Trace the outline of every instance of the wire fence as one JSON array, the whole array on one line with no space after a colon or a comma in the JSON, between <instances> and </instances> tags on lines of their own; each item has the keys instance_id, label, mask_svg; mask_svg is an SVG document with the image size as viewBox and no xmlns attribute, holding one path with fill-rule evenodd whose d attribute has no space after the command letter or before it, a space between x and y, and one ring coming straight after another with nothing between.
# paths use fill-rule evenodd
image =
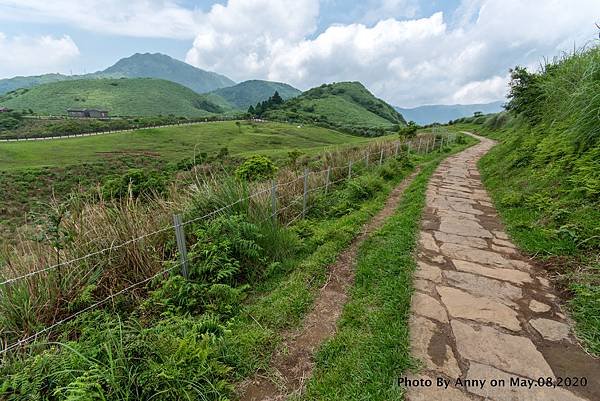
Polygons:
<instances>
[{"instance_id":1,"label":"wire fence","mask_svg":"<svg viewBox=\"0 0 600 401\"><path fill-rule=\"evenodd\" d=\"M162 128L182 126L189 126L214 122L218 122L239 120L239 117L226 117L212 117L199 120L184 122L177 122L153 125L147 125L135 126L131 128L115 129L109 129L91 132L71 133L65 133L29 136L16 136L18 135L7 136L0 138L0 142L12 142L37 141L72 138L95 136L109 134L124 133L142 130ZM77 119L70 118L70 120L75 120Z\"/></svg>"},{"instance_id":2,"label":"wire fence","mask_svg":"<svg viewBox=\"0 0 600 401\"><path fill-rule=\"evenodd\" d=\"M183 221L180 214L173 215L173 224L162 228L101 249L63 262L37 269L27 273L8 278L0 282L0 297L5 290L19 281L29 279L63 267L84 261L94 256L102 255L165 232L174 231L176 240L179 263L132 284L91 305L55 322L39 331L10 344L0 338L0 355L25 345L65 323L88 311L104 305L112 299L147 283L153 279L179 268L182 275L188 277L190 259L187 256L187 248L185 227L196 222L208 220L244 202L263 197L261 201L270 203L270 213L258 222L262 223L268 220L288 226L305 217L310 207L309 200L310 195L322 190L326 195L335 184L352 179L354 168L362 163L365 168L381 166L386 159L398 157L402 152L423 154L430 153L454 142L456 135L447 131L440 133L436 131L434 135L418 137L410 140L378 143L376 151L371 151L371 144L361 158L351 160L340 166L333 166L317 171L304 170L304 174L281 183L273 180L268 187L260 189L246 196L203 215ZM292 187L302 180L301 193L286 201L277 193L281 188ZM297 207L297 213L291 215L287 221L281 221L281 216L285 213L293 211Z\"/></svg>"}]
</instances>

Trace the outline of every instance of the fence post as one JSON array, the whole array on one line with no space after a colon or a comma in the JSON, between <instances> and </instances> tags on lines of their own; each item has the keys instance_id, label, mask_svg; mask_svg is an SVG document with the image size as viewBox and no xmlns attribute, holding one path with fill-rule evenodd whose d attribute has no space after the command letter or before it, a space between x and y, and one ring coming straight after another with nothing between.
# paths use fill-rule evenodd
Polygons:
<instances>
[{"instance_id":1,"label":"fence post","mask_svg":"<svg viewBox=\"0 0 600 401\"><path fill-rule=\"evenodd\" d=\"M380 167L382 165L384 153L384 149L382 148L380 152L380 156L379 163Z\"/></svg>"},{"instance_id":2,"label":"fence post","mask_svg":"<svg viewBox=\"0 0 600 401\"><path fill-rule=\"evenodd\" d=\"M369 150L367 150L366 154L365 163L366 161L366 166L368 169L369 165Z\"/></svg>"},{"instance_id":3,"label":"fence post","mask_svg":"<svg viewBox=\"0 0 600 401\"><path fill-rule=\"evenodd\" d=\"M188 278L188 264L186 244L184 229L182 223L180 214L173 215L174 226L176 237L177 245L180 257L181 267L181 274L186 278Z\"/></svg>"},{"instance_id":4,"label":"fence post","mask_svg":"<svg viewBox=\"0 0 600 401\"><path fill-rule=\"evenodd\" d=\"M398 140L395 144L395 157L399 156L398 155L398 152L400 143Z\"/></svg>"},{"instance_id":5,"label":"fence post","mask_svg":"<svg viewBox=\"0 0 600 401\"><path fill-rule=\"evenodd\" d=\"M351 179L352 171L352 161L350 160L348 167L348 179Z\"/></svg>"},{"instance_id":6,"label":"fence post","mask_svg":"<svg viewBox=\"0 0 600 401\"><path fill-rule=\"evenodd\" d=\"M274 179L272 180L271 193L271 206L272 210L273 222L277 222L277 206L276 197L277 199L276 190L276 180Z\"/></svg>"},{"instance_id":7,"label":"fence post","mask_svg":"<svg viewBox=\"0 0 600 401\"><path fill-rule=\"evenodd\" d=\"M330 165L327 170L326 177L325 192L326 196L328 194L328 190L330 182L331 169Z\"/></svg>"},{"instance_id":8,"label":"fence post","mask_svg":"<svg viewBox=\"0 0 600 401\"><path fill-rule=\"evenodd\" d=\"M422 138L419 138L418 149L418 151L416 152L421 153L422 142Z\"/></svg>"},{"instance_id":9,"label":"fence post","mask_svg":"<svg viewBox=\"0 0 600 401\"><path fill-rule=\"evenodd\" d=\"M308 168L305 168L304 173L304 183L303 202L303 208L302 217L304 218L306 214L307 205L308 185Z\"/></svg>"}]
</instances>

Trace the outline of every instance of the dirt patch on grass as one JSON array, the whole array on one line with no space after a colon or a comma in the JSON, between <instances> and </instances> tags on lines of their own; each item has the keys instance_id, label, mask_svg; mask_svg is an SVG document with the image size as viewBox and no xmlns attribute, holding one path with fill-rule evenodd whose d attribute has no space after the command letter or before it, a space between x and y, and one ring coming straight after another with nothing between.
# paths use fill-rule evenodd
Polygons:
<instances>
[{"instance_id":1,"label":"dirt patch on grass","mask_svg":"<svg viewBox=\"0 0 600 401\"><path fill-rule=\"evenodd\" d=\"M295 393L303 392L305 382L310 378L314 365L314 355L320 345L327 339L335 334L337 323L348 297L347 293L354 280L354 273L358 251L360 246L371 233L381 228L387 219L395 212L405 190L417 174L417 169L391 192L382 210L363 226L361 231L348 247L338 257L335 263L329 267L329 276L314 302L313 309L309 312L300 328L283 334L284 340L282 345L273 358L270 364L273 372L273 377L267 377L258 375L243 383L238 390L241 401L268 401L283 400Z\"/></svg>"}]
</instances>

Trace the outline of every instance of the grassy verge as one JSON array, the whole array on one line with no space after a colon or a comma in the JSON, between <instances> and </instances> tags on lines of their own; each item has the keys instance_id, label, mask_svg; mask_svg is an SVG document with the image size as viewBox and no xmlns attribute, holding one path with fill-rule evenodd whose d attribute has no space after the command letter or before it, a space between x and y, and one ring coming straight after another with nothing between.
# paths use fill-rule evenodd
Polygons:
<instances>
[{"instance_id":1,"label":"grassy verge","mask_svg":"<svg viewBox=\"0 0 600 401\"><path fill-rule=\"evenodd\" d=\"M325 344L318 353L316 370L302 399L311 400L384 400L399 399L401 390L393 385L396 379L403 371L416 367L409 354L408 316L412 291L412 275L415 265L412 255L416 241L421 213L424 205L425 193L429 178L445 155L436 154L421 161L422 169L413 182L407 189L395 215L391 217L382 229L364 243L360 250L356 271L356 277L350 300L345 307L336 336ZM454 147L454 152L463 149L466 145ZM473 140L469 139L467 143L472 144Z\"/></svg>"}]
</instances>

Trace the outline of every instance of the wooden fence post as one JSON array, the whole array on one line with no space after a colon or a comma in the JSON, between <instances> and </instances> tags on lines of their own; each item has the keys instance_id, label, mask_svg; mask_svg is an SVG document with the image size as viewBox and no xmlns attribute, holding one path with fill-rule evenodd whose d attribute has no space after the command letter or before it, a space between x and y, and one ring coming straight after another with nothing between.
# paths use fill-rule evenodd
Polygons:
<instances>
[{"instance_id":1,"label":"wooden fence post","mask_svg":"<svg viewBox=\"0 0 600 401\"><path fill-rule=\"evenodd\" d=\"M304 218L306 214L307 206L308 185L308 168L305 168L304 173L304 183L303 202L303 208L302 217Z\"/></svg>"}]
</instances>

